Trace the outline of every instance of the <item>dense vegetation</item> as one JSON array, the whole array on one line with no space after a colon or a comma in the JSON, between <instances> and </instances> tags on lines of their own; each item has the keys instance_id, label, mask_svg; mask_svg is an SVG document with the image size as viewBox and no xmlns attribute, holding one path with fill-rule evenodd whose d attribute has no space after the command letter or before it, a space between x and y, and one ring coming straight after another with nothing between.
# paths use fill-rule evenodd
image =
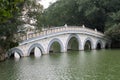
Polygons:
<instances>
[{"instance_id":1,"label":"dense vegetation","mask_svg":"<svg viewBox=\"0 0 120 80\"><path fill-rule=\"evenodd\" d=\"M107 36L111 39L113 44L117 42L119 44L120 44L120 12L120 0L57 0L57 2L53 4L47 9L43 12L43 14L38 17L38 19L39 23L38 23L40 27L53 26L60 26L65 24L72 25L83 25L83 24L88 27L94 29L96 28L98 31L105 32ZM115 47L120 47L120 45L114 45L112 46Z\"/></svg>"},{"instance_id":2,"label":"dense vegetation","mask_svg":"<svg viewBox=\"0 0 120 80\"><path fill-rule=\"evenodd\" d=\"M16 39L14 38L14 34L18 33L17 32L17 26L21 24L22 23L18 18L19 14L20 15L19 11L20 13L20 6L23 1L24 0L14 0L10 1L6 0L0 0L0 60L2 59L3 61L4 57L3 58L4 54L8 49L17 45Z\"/></svg>"},{"instance_id":3,"label":"dense vegetation","mask_svg":"<svg viewBox=\"0 0 120 80\"><path fill-rule=\"evenodd\" d=\"M51 4L51 6L45 10L43 10L41 5L36 4L36 0L14 0L10 1L6 0L0 0L0 54L1 54L5 53L8 49L13 47L17 45L17 41L19 38L13 36L24 28L20 25L27 24L37 26L36 28L37 28L41 29L42 27L55 26L60 26L65 24L72 25L83 25L83 24L88 27L93 29L97 28L96 29L102 32L105 32L108 38L109 37L111 39L113 44L111 45L114 47L120 47L120 0L57 0L55 3ZM31 24L31 19L34 22L32 23ZM115 45L118 44L117 46Z\"/></svg>"},{"instance_id":4,"label":"dense vegetation","mask_svg":"<svg viewBox=\"0 0 120 80\"><path fill-rule=\"evenodd\" d=\"M4 55L8 49L9 49L18 45L18 43L19 37L14 35L18 33L19 32L23 32L21 33L25 32L25 28L23 26L24 24L28 24L36 26L35 25L35 23L31 23L30 24L31 20L36 20L37 13L40 13L41 11L42 6L38 4L37 6L36 1L32 0L9 0L11 1L7 0L0 0L0 61L1 59L3 60L5 55Z\"/></svg>"}]
</instances>

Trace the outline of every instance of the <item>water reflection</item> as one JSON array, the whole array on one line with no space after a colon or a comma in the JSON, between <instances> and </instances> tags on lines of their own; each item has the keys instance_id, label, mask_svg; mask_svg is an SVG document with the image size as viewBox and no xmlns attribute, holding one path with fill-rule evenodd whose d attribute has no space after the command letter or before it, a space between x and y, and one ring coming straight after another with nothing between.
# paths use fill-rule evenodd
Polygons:
<instances>
[{"instance_id":1,"label":"water reflection","mask_svg":"<svg viewBox=\"0 0 120 80\"><path fill-rule=\"evenodd\" d=\"M4 62L0 63L0 80L118 80L120 79L119 74L120 76L120 54L120 50L94 50L90 51L70 51L66 53L60 53L47 55L43 55L39 58L36 58L32 56L30 57L26 57L22 58L19 60L14 59L10 59Z\"/></svg>"}]
</instances>

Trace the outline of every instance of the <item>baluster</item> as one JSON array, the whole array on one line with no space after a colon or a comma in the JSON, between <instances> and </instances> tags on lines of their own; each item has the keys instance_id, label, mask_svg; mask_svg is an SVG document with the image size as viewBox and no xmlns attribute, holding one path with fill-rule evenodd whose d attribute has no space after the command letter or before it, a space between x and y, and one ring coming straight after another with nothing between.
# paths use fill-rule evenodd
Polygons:
<instances>
[{"instance_id":1,"label":"baluster","mask_svg":"<svg viewBox=\"0 0 120 80\"><path fill-rule=\"evenodd\" d=\"M24 36L22 36L22 40L24 40Z\"/></svg>"},{"instance_id":2,"label":"baluster","mask_svg":"<svg viewBox=\"0 0 120 80\"><path fill-rule=\"evenodd\" d=\"M23 35L22 40L25 40Z\"/></svg>"},{"instance_id":3,"label":"baluster","mask_svg":"<svg viewBox=\"0 0 120 80\"><path fill-rule=\"evenodd\" d=\"M68 27L68 30L71 30L71 27Z\"/></svg>"},{"instance_id":4,"label":"baluster","mask_svg":"<svg viewBox=\"0 0 120 80\"><path fill-rule=\"evenodd\" d=\"M51 28L49 31L49 34L51 34Z\"/></svg>"},{"instance_id":5,"label":"baluster","mask_svg":"<svg viewBox=\"0 0 120 80\"><path fill-rule=\"evenodd\" d=\"M54 33L56 32L56 29L53 30L55 30Z\"/></svg>"},{"instance_id":6,"label":"baluster","mask_svg":"<svg viewBox=\"0 0 120 80\"><path fill-rule=\"evenodd\" d=\"M60 32L60 28L58 28L58 32Z\"/></svg>"},{"instance_id":7,"label":"baluster","mask_svg":"<svg viewBox=\"0 0 120 80\"><path fill-rule=\"evenodd\" d=\"M48 34L50 34L50 28L48 31Z\"/></svg>"},{"instance_id":8,"label":"baluster","mask_svg":"<svg viewBox=\"0 0 120 80\"><path fill-rule=\"evenodd\" d=\"M39 31L39 36L40 36L42 31L40 33Z\"/></svg>"},{"instance_id":9,"label":"baluster","mask_svg":"<svg viewBox=\"0 0 120 80\"><path fill-rule=\"evenodd\" d=\"M47 31L47 36L49 33L49 28Z\"/></svg>"},{"instance_id":10,"label":"baluster","mask_svg":"<svg viewBox=\"0 0 120 80\"><path fill-rule=\"evenodd\" d=\"M45 35L47 35L47 29L45 32Z\"/></svg>"},{"instance_id":11,"label":"baluster","mask_svg":"<svg viewBox=\"0 0 120 80\"><path fill-rule=\"evenodd\" d=\"M54 33L54 29L52 29L52 33Z\"/></svg>"},{"instance_id":12,"label":"baluster","mask_svg":"<svg viewBox=\"0 0 120 80\"><path fill-rule=\"evenodd\" d=\"M41 31L40 34L41 37L43 35L43 31Z\"/></svg>"},{"instance_id":13,"label":"baluster","mask_svg":"<svg viewBox=\"0 0 120 80\"><path fill-rule=\"evenodd\" d=\"M60 30L60 29L59 27L57 32L61 31Z\"/></svg>"},{"instance_id":14,"label":"baluster","mask_svg":"<svg viewBox=\"0 0 120 80\"><path fill-rule=\"evenodd\" d=\"M46 31L47 30L43 31L43 35L46 35Z\"/></svg>"},{"instance_id":15,"label":"baluster","mask_svg":"<svg viewBox=\"0 0 120 80\"><path fill-rule=\"evenodd\" d=\"M37 38L39 35L39 33L37 33Z\"/></svg>"},{"instance_id":16,"label":"baluster","mask_svg":"<svg viewBox=\"0 0 120 80\"><path fill-rule=\"evenodd\" d=\"M71 27L68 29L72 30Z\"/></svg>"},{"instance_id":17,"label":"baluster","mask_svg":"<svg viewBox=\"0 0 120 80\"><path fill-rule=\"evenodd\" d=\"M34 33L34 37L36 37L36 33Z\"/></svg>"},{"instance_id":18,"label":"baluster","mask_svg":"<svg viewBox=\"0 0 120 80\"><path fill-rule=\"evenodd\" d=\"M34 33L33 35L33 39L35 37Z\"/></svg>"},{"instance_id":19,"label":"baluster","mask_svg":"<svg viewBox=\"0 0 120 80\"><path fill-rule=\"evenodd\" d=\"M48 31L48 34L50 34L50 28Z\"/></svg>"},{"instance_id":20,"label":"baluster","mask_svg":"<svg viewBox=\"0 0 120 80\"><path fill-rule=\"evenodd\" d=\"M52 33L52 28L51 30L51 35Z\"/></svg>"},{"instance_id":21,"label":"baluster","mask_svg":"<svg viewBox=\"0 0 120 80\"><path fill-rule=\"evenodd\" d=\"M35 33L36 35L37 38L37 32Z\"/></svg>"},{"instance_id":22,"label":"baluster","mask_svg":"<svg viewBox=\"0 0 120 80\"><path fill-rule=\"evenodd\" d=\"M35 34L35 38L37 36L35 32L34 36Z\"/></svg>"},{"instance_id":23,"label":"baluster","mask_svg":"<svg viewBox=\"0 0 120 80\"><path fill-rule=\"evenodd\" d=\"M29 33L28 38L31 38L31 34L30 35Z\"/></svg>"},{"instance_id":24,"label":"baluster","mask_svg":"<svg viewBox=\"0 0 120 80\"><path fill-rule=\"evenodd\" d=\"M29 38L31 38L31 34L29 34Z\"/></svg>"},{"instance_id":25,"label":"baluster","mask_svg":"<svg viewBox=\"0 0 120 80\"><path fill-rule=\"evenodd\" d=\"M33 34L31 34L32 36L33 39Z\"/></svg>"},{"instance_id":26,"label":"baluster","mask_svg":"<svg viewBox=\"0 0 120 80\"><path fill-rule=\"evenodd\" d=\"M41 36L45 35L45 31L42 31L41 34Z\"/></svg>"},{"instance_id":27,"label":"baluster","mask_svg":"<svg viewBox=\"0 0 120 80\"><path fill-rule=\"evenodd\" d=\"M51 34L52 33L52 29L50 29Z\"/></svg>"},{"instance_id":28,"label":"baluster","mask_svg":"<svg viewBox=\"0 0 120 80\"><path fill-rule=\"evenodd\" d=\"M21 37L22 42L24 39L23 38L25 37Z\"/></svg>"},{"instance_id":29,"label":"baluster","mask_svg":"<svg viewBox=\"0 0 120 80\"><path fill-rule=\"evenodd\" d=\"M58 28L57 27L56 32L58 32Z\"/></svg>"},{"instance_id":30,"label":"baluster","mask_svg":"<svg viewBox=\"0 0 120 80\"><path fill-rule=\"evenodd\" d=\"M58 30L58 28L56 28L56 33Z\"/></svg>"},{"instance_id":31,"label":"baluster","mask_svg":"<svg viewBox=\"0 0 120 80\"><path fill-rule=\"evenodd\" d=\"M32 35L30 34L31 39L32 37Z\"/></svg>"},{"instance_id":32,"label":"baluster","mask_svg":"<svg viewBox=\"0 0 120 80\"><path fill-rule=\"evenodd\" d=\"M49 34L51 34L51 28L49 31Z\"/></svg>"},{"instance_id":33,"label":"baluster","mask_svg":"<svg viewBox=\"0 0 120 80\"><path fill-rule=\"evenodd\" d=\"M44 30L42 34L43 35L41 36L46 35L46 30Z\"/></svg>"},{"instance_id":34,"label":"baluster","mask_svg":"<svg viewBox=\"0 0 120 80\"><path fill-rule=\"evenodd\" d=\"M32 39L34 36L34 34L32 34Z\"/></svg>"},{"instance_id":35,"label":"baluster","mask_svg":"<svg viewBox=\"0 0 120 80\"><path fill-rule=\"evenodd\" d=\"M65 26L64 30L66 31L67 26L66 28Z\"/></svg>"},{"instance_id":36,"label":"baluster","mask_svg":"<svg viewBox=\"0 0 120 80\"><path fill-rule=\"evenodd\" d=\"M56 31L56 29L54 29L54 34Z\"/></svg>"},{"instance_id":37,"label":"baluster","mask_svg":"<svg viewBox=\"0 0 120 80\"><path fill-rule=\"evenodd\" d=\"M41 36L42 30L40 33L39 31L39 36Z\"/></svg>"}]
</instances>

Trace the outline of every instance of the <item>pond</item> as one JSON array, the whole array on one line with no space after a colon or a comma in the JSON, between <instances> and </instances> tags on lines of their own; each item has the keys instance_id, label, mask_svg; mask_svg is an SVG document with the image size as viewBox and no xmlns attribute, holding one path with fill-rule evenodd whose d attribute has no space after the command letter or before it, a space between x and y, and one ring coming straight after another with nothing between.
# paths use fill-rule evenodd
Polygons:
<instances>
[{"instance_id":1,"label":"pond","mask_svg":"<svg viewBox=\"0 0 120 80\"><path fill-rule=\"evenodd\" d=\"M102 49L104 50L100 50L82 51L70 51L66 53L55 53L47 55L43 55L39 58L34 58L33 56L27 57L22 58L18 60L13 58L11 58L5 61L0 63L0 80L119 80L120 78L120 51L119 49L113 50L106 50Z\"/></svg>"}]
</instances>

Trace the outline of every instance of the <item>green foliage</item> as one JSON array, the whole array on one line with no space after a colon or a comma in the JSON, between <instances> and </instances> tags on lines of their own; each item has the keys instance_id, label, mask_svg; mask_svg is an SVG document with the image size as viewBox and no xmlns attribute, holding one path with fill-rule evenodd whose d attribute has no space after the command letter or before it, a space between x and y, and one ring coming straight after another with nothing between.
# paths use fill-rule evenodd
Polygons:
<instances>
[{"instance_id":1,"label":"green foliage","mask_svg":"<svg viewBox=\"0 0 120 80\"><path fill-rule=\"evenodd\" d=\"M41 26L37 24L41 23L41 20L38 20L38 17L40 17L42 13L43 9L43 6L41 4L37 3L37 0L25 0L23 5L21 6L23 6L22 10L23 14L22 17L24 18L23 22L24 20L24 25L29 24L30 26L34 26L37 30L38 27L36 26ZM38 28L41 29L41 27Z\"/></svg>"},{"instance_id":2,"label":"green foliage","mask_svg":"<svg viewBox=\"0 0 120 80\"><path fill-rule=\"evenodd\" d=\"M89 27L95 29L93 28L97 28L98 30L103 32L104 30L105 23L106 17L104 9L100 8L102 7L97 5L100 4L99 1L95 0L94 1L92 0L66 0L68 1L64 0L58 0L56 3L52 4L49 8L44 11L42 18L40 16L39 19L40 20L43 22L39 25L43 26L42 25L46 26L50 25L48 26L58 26L66 24L71 25L82 25L84 24Z\"/></svg>"},{"instance_id":3,"label":"green foliage","mask_svg":"<svg viewBox=\"0 0 120 80\"><path fill-rule=\"evenodd\" d=\"M6 51L11 48L17 46L18 44L19 37L17 36L15 36L22 27L20 26L24 24L36 25L36 23L30 23L32 19L34 21L38 15L38 13L41 13L42 12L42 8L41 10L42 6L39 4L37 4L35 0L11 0L13 1L9 0L11 1L5 0L0 0L0 26L1 27L0 30L0 47ZM22 19L24 18L25 20Z\"/></svg>"},{"instance_id":4,"label":"green foliage","mask_svg":"<svg viewBox=\"0 0 120 80\"><path fill-rule=\"evenodd\" d=\"M70 46L70 50L79 50L79 45L78 40L74 37L72 38L71 38L68 44L68 49Z\"/></svg>"},{"instance_id":5,"label":"green foliage","mask_svg":"<svg viewBox=\"0 0 120 80\"><path fill-rule=\"evenodd\" d=\"M90 41L88 41L85 43L84 50L91 50L91 45Z\"/></svg>"},{"instance_id":6,"label":"green foliage","mask_svg":"<svg viewBox=\"0 0 120 80\"><path fill-rule=\"evenodd\" d=\"M116 24L114 25L105 32L108 37L112 40L119 41L120 43L120 23L118 24Z\"/></svg>"},{"instance_id":7,"label":"green foliage","mask_svg":"<svg viewBox=\"0 0 120 80\"><path fill-rule=\"evenodd\" d=\"M70 25L74 24L77 20L77 18L76 20L74 16L75 14L77 15L75 16L80 15L75 13L77 13L75 10L75 8L78 8L76 6L78 5L73 1L75 0L71 1L73 0L66 0L68 1L64 0L60 0L50 6L49 8L45 10L43 14L42 19L40 19L41 17L39 19L44 23L41 23L41 25L48 26L57 26L64 25L66 23Z\"/></svg>"},{"instance_id":8,"label":"green foliage","mask_svg":"<svg viewBox=\"0 0 120 80\"><path fill-rule=\"evenodd\" d=\"M14 1L1 0L0 3L0 15L1 13L0 18L0 47L3 51L7 51L8 49L13 47L17 45L18 45L17 39L18 38L13 36L16 34L18 30L18 25L20 25L22 23L19 18L20 14L20 10L21 6L20 6L24 0L12 0Z\"/></svg>"},{"instance_id":9,"label":"green foliage","mask_svg":"<svg viewBox=\"0 0 120 80\"><path fill-rule=\"evenodd\" d=\"M114 48L120 48L120 23L118 24L116 24L114 25L105 32L106 36L112 41L112 45L110 45Z\"/></svg>"},{"instance_id":10,"label":"green foliage","mask_svg":"<svg viewBox=\"0 0 120 80\"><path fill-rule=\"evenodd\" d=\"M19 10L18 5L19 4L25 0L15 0L11 1L5 0L0 0L0 24L6 22L7 21L14 16L14 12L18 11Z\"/></svg>"},{"instance_id":11,"label":"green foliage","mask_svg":"<svg viewBox=\"0 0 120 80\"><path fill-rule=\"evenodd\" d=\"M43 27L52 26L60 26L65 24L72 25L83 25L83 24L88 27L94 29L96 28L98 31L105 32L105 31L110 32L111 35L111 32L106 30L109 30L109 28L114 29L115 25L118 26L120 25L118 25L120 22L120 0L58 0L57 2L53 4L47 9L38 17L39 23L39 25ZM117 33L112 31L112 34L116 34ZM115 37L118 38L119 38L119 34L118 36Z\"/></svg>"},{"instance_id":12,"label":"green foliage","mask_svg":"<svg viewBox=\"0 0 120 80\"><path fill-rule=\"evenodd\" d=\"M8 22L0 24L0 28L1 26L0 31L0 46L4 49L6 50L4 51L8 50L8 49L13 47L17 45L18 44L17 40L18 42L19 38L14 36L16 34L17 34L18 29L18 25L19 25L23 22L18 21L20 20L18 19L14 16L14 18L10 19ZM13 24L13 22L14 22L14 23Z\"/></svg>"},{"instance_id":13,"label":"green foliage","mask_svg":"<svg viewBox=\"0 0 120 80\"><path fill-rule=\"evenodd\" d=\"M53 48L53 52L57 53L55 52L60 52L61 48L60 44L58 42L54 42L51 46L52 50Z\"/></svg>"}]
</instances>

